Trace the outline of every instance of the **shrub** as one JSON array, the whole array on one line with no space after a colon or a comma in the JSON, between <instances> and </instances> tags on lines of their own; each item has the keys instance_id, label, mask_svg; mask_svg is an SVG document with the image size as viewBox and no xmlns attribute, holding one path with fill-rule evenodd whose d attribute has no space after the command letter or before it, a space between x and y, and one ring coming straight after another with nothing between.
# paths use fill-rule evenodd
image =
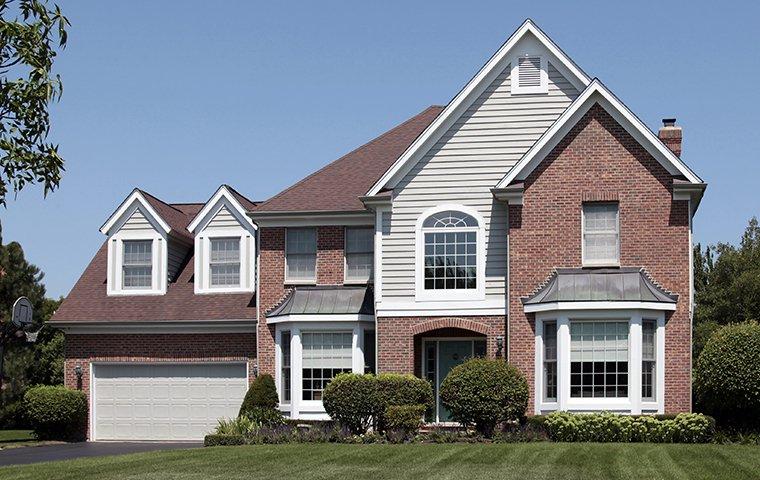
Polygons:
<instances>
[{"instance_id":1,"label":"shrub","mask_svg":"<svg viewBox=\"0 0 760 480\"><path fill-rule=\"evenodd\" d=\"M401 439L406 439L412 436L419 430L422 425L422 419L428 407L425 405L392 405L387 407L385 414L385 421L387 432Z\"/></svg>"},{"instance_id":2,"label":"shrub","mask_svg":"<svg viewBox=\"0 0 760 480\"><path fill-rule=\"evenodd\" d=\"M225 446L244 445L246 442L244 435L234 434L210 434L205 436L204 441L204 447Z\"/></svg>"},{"instance_id":3,"label":"shrub","mask_svg":"<svg viewBox=\"0 0 760 480\"><path fill-rule=\"evenodd\" d=\"M66 388L62 386L39 386L28 389L24 397L24 406L27 416L36 436L40 439L73 440L84 440L88 410L87 398L83 392Z\"/></svg>"},{"instance_id":4,"label":"shrub","mask_svg":"<svg viewBox=\"0 0 760 480\"><path fill-rule=\"evenodd\" d=\"M751 428L760 426L760 324L753 321L726 326L716 331L707 342L696 363L694 374L694 386L698 405L708 413L716 417L721 424Z\"/></svg>"},{"instance_id":5,"label":"shrub","mask_svg":"<svg viewBox=\"0 0 760 480\"><path fill-rule=\"evenodd\" d=\"M409 374L381 374L376 376L378 395L377 409L375 413L378 430L384 431L387 427L385 416L389 406L422 406L424 413L433 408L434 402L433 390L430 382Z\"/></svg>"},{"instance_id":6,"label":"shrub","mask_svg":"<svg viewBox=\"0 0 760 480\"><path fill-rule=\"evenodd\" d=\"M19 400L0 407L0 429L25 429L30 426L25 414L23 401Z\"/></svg>"},{"instance_id":7,"label":"shrub","mask_svg":"<svg viewBox=\"0 0 760 480\"><path fill-rule=\"evenodd\" d=\"M503 422L516 420L524 416L528 400L528 384L521 372L515 367L500 359L490 359L474 358L456 366L445 378L440 388L441 401L450 411L453 418L465 425L474 425L482 435L491 436L496 425Z\"/></svg>"},{"instance_id":8,"label":"shrub","mask_svg":"<svg viewBox=\"0 0 760 480\"><path fill-rule=\"evenodd\" d=\"M245 396L239 412L239 416L247 416L252 409L256 407L267 409L277 409L279 404L279 400L274 380L271 375L265 374L257 376L251 384Z\"/></svg>"},{"instance_id":9,"label":"shrub","mask_svg":"<svg viewBox=\"0 0 760 480\"><path fill-rule=\"evenodd\" d=\"M706 443L712 440L715 432L714 419L703 415L682 413L670 418L658 418L654 416L632 416L615 414L606 412L600 413L576 414L565 412L554 412L544 417L543 423L550 438L555 441L568 442L605 442Z\"/></svg>"},{"instance_id":10,"label":"shrub","mask_svg":"<svg viewBox=\"0 0 760 480\"><path fill-rule=\"evenodd\" d=\"M335 420L355 434L364 434L371 425L373 417L377 412L379 402L378 383L373 375L365 374L344 373L336 376L325 388L323 396L323 404L326 412Z\"/></svg>"},{"instance_id":11,"label":"shrub","mask_svg":"<svg viewBox=\"0 0 760 480\"><path fill-rule=\"evenodd\" d=\"M239 435L243 436L252 434L259 426L259 424L247 416L240 416L234 419L225 419L223 418L218 420L218 424L213 433L217 435Z\"/></svg>"},{"instance_id":12,"label":"shrub","mask_svg":"<svg viewBox=\"0 0 760 480\"><path fill-rule=\"evenodd\" d=\"M245 416L258 425L273 427L285 424L285 419L282 413L276 409L260 407L251 407Z\"/></svg>"}]
</instances>

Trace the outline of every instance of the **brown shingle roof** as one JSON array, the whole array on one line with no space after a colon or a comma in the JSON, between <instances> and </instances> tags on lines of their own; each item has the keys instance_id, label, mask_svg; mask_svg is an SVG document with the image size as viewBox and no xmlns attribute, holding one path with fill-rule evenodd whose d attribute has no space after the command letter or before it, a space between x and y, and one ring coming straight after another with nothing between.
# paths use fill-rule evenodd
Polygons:
<instances>
[{"instance_id":1,"label":"brown shingle roof","mask_svg":"<svg viewBox=\"0 0 760 480\"><path fill-rule=\"evenodd\" d=\"M105 241L52 318L53 322L95 321L116 322L213 320L256 319L255 293L231 294L194 294L194 259L192 254L186 259L176 280L169 282L166 295L140 296L108 296L106 290L107 268L107 245ZM200 203L180 204L167 204L148 194L144 194L146 198L156 210L174 229L181 225L183 229L205 204Z\"/></svg>"},{"instance_id":2,"label":"brown shingle roof","mask_svg":"<svg viewBox=\"0 0 760 480\"><path fill-rule=\"evenodd\" d=\"M189 241L193 241L193 236L186 228L190 220L186 214L176 206L168 204L150 194L144 190L138 189L145 198L148 203L153 207L161 218L168 223L171 228L173 233Z\"/></svg>"},{"instance_id":3,"label":"brown shingle roof","mask_svg":"<svg viewBox=\"0 0 760 480\"><path fill-rule=\"evenodd\" d=\"M359 197L364 195L408 147L439 114L445 107L431 106L415 116L378 137L313 173L297 183L257 206L253 212L324 211L334 212L341 211L356 211L365 209Z\"/></svg>"}]
</instances>

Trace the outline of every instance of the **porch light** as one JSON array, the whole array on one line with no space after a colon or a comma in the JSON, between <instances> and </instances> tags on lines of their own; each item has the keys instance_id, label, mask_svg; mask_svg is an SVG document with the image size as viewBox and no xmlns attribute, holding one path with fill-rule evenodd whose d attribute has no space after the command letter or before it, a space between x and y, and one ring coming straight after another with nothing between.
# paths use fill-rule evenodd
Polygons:
<instances>
[{"instance_id":1,"label":"porch light","mask_svg":"<svg viewBox=\"0 0 760 480\"><path fill-rule=\"evenodd\" d=\"M504 338L503 336L497 336L496 339L496 345L497 349L496 354L497 357L502 355L503 350Z\"/></svg>"},{"instance_id":2,"label":"porch light","mask_svg":"<svg viewBox=\"0 0 760 480\"><path fill-rule=\"evenodd\" d=\"M83 374L82 366L79 364L77 364L74 368L74 372L78 380L81 381Z\"/></svg>"}]
</instances>

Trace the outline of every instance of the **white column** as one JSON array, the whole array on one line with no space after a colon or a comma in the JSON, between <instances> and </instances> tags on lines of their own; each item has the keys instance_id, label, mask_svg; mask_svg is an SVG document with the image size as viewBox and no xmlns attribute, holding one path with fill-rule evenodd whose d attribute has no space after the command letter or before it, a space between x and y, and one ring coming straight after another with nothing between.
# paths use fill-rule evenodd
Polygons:
<instances>
[{"instance_id":1,"label":"white column","mask_svg":"<svg viewBox=\"0 0 760 480\"><path fill-rule=\"evenodd\" d=\"M642 318L640 313L635 313L630 320L629 343L629 389L628 393L631 404L631 414L641 414L641 399L642 355Z\"/></svg>"},{"instance_id":2,"label":"white column","mask_svg":"<svg viewBox=\"0 0 760 480\"><path fill-rule=\"evenodd\" d=\"M357 322L353 329L352 342L352 372L361 374L364 373L364 354L363 350L364 336L364 331L361 325L361 323Z\"/></svg>"},{"instance_id":3,"label":"white column","mask_svg":"<svg viewBox=\"0 0 760 480\"><path fill-rule=\"evenodd\" d=\"M300 411L300 404L302 396L302 344L301 340L300 329L294 325L291 331L291 418L298 418Z\"/></svg>"},{"instance_id":4,"label":"white column","mask_svg":"<svg viewBox=\"0 0 760 480\"><path fill-rule=\"evenodd\" d=\"M664 404L665 378L665 314L660 312L657 320L656 343L656 372L657 376L655 385L656 391L656 397L658 405L658 413L662 414L665 413Z\"/></svg>"},{"instance_id":5,"label":"white column","mask_svg":"<svg viewBox=\"0 0 760 480\"><path fill-rule=\"evenodd\" d=\"M557 351L558 373L558 399L558 410L567 410L570 396L570 332L569 317L564 315L557 317Z\"/></svg>"},{"instance_id":6,"label":"white column","mask_svg":"<svg viewBox=\"0 0 760 480\"><path fill-rule=\"evenodd\" d=\"M539 319L537 314L535 322L535 348L534 391L534 410L537 415L541 413L540 406L543 399L543 385L544 381L543 374L543 367L544 353L543 348L544 320Z\"/></svg>"}]
</instances>

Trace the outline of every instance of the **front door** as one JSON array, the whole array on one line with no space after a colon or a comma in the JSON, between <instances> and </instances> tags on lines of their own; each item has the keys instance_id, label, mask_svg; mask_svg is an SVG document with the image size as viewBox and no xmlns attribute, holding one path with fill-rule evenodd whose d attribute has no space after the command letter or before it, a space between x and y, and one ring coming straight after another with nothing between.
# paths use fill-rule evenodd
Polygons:
<instances>
[{"instance_id":1,"label":"front door","mask_svg":"<svg viewBox=\"0 0 760 480\"><path fill-rule=\"evenodd\" d=\"M467 358L485 355L485 340L464 339L462 340L425 340L423 365L425 366L425 376L433 383L436 400L436 410L430 420L434 422L446 422L451 421L450 412L442 404L439 393L441 384L451 370L458 365L464 362Z\"/></svg>"}]
</instances>

